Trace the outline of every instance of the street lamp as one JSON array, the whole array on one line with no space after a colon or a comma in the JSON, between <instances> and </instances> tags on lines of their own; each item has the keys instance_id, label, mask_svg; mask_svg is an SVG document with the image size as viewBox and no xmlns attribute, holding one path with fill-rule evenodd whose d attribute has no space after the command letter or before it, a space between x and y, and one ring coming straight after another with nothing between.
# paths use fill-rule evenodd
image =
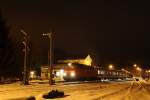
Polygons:
<instances>
[{"instance_id":1,"label":"street lamp","mask_svg":"<svg viewBox=\"0 0 150 100\"><path fill-rule=\"evenodd\" d=\"M68 66L72 66L72 63L68 63Z\"/></svg>"},{"instance_id":2,"label":"street lamp","mask_svg":"<svg viewBox=\"0 0 150 100\"><path fill-rule=\"evenodd\" d=\"M50 73L49 71L50 75L49 80L49 84L52 85L53 83L53 81L52 76L53 78L52 73L53 70L52 65L52 32L48 33L44 34L46 33L41 34L44 36L48 36L49 40L49 46L50 44L49 49L50 53L49 54L49 65L50 71L49 69Z\"/></svg>"},{"instance_id":3,"label":"street lamp","mask_svg":"<svg viewBox=\"0 0 150 100\"><path fill-rule=\"evenodd\" d=\"M135 67L137 67L137 64L132 65Z\"/></svg>"},{"instance_id":4,"label":"street lamp","mask_svg":"<svg viewBox=\"0 0 150 100\"><path fill-rule=\"evenodd\" d=\"M115 69L114 68L114 66L113 65L109 65L109 70Z\"/></svg>"},{"instance_id":5,"label":"street lamp","mask_svg":"<svg viewBox=\"0 0 150 100\"><path fill-rule=\"evenodd\" d=\"M137 67L136 70L141 71L143 70L139 67Z\"/></svg>"}]
</instances>

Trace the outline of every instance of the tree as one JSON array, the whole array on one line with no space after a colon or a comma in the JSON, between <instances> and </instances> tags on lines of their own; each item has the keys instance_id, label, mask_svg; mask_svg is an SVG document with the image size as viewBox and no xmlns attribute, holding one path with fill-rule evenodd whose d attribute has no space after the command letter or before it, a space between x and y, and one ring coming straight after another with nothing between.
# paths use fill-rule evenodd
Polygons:
<instances>
[{"instance_id":1,"label":"tree","mask_svg":"<svg viewBox=\"0 0 150 100\"><path fill-rule=\"evenodd\" d=\"M11 33L10 35L10 28L11 27L7 26L6 21L7 20L3 19L1 11L0 12L0 77L8 77L17 76L18 74L18 70L19 70L16 65L16 61L15 50L16 50L15 45L15 39Z\"/></svg>"}]
</instances>

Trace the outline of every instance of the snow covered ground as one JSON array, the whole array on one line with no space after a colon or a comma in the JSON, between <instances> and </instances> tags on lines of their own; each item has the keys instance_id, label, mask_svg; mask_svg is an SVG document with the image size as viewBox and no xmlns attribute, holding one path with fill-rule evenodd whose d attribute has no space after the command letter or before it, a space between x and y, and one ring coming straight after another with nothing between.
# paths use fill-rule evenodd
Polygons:
<instances>
[{"instance_id":1,"label":"snow covered ground","mask_svg":"<svg viewBox=\"0 0 150 100\"><path fill-rule=\"evenodd\" d=\"M49 86L50 85L46 83L42 84L36 83L32 83L29 85L24 86L17 83L12 84L0 85L0 100L17 100L17 98L22 98L26 97L35 96L36 98L36 100L46 100L42 98L42 95L53 89L57 89L61 91L64 91L65 95L63 98L59 98L53 99L52 100L150 100L150 85L144 82L135 81L131 81L125 82L121 81L123 82L113 82L95 83L81 83L73 84L75 83L69 84L65 84L59 83L55 85ZM50 100L52 99L48 99Z\"/></svg>"}]
</instances>

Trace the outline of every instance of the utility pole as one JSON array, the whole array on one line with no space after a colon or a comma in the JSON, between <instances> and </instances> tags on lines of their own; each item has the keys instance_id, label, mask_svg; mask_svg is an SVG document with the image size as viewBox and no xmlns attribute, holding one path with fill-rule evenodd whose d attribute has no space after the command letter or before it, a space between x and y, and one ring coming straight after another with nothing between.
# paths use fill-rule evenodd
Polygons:
<instances>
[{"instance_id":1,"label":"utility pole","mask_svg":"<svg viewBox=\"0 0 150 100\"><path fill-rule=\"evenodd\" d=\"M49 84L52 85L53 85L53 78L52 71L53 73L52 60L52 32L48 33L45 34L44 32L43 36L48 36L49 40L49 69L50 67L49 71L50 75L49 80Z\"/></svg>"},{"instance_id":2,"label":"utility pole","mask_svg":"<svg viewBox=\"0 0 150 100\"><path fill-rule=\"evenodd\" d=\"M24 66L23 79L23 85L28 85L29 84L28 81L27 68L27 59L28 45L28 34L23 30L20 31L23 33L24 37L24 41L22 42L24 45L25 46L24 51Z\"/></svg>"}]
</instances>

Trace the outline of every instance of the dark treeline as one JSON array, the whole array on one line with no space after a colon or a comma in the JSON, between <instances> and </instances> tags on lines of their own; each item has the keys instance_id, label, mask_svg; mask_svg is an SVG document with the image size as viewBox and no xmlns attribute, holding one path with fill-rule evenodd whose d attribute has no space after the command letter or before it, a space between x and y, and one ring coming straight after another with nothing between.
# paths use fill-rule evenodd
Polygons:
<instances>
[{"instance_id":1,"label":"dark treeline","mask_svg":"<svg viewBox=\"0 0 150 100\"><path fill-rule=\"evenodd\" d=\"M7 24L5 19L3 18L2 13L0 10L0 80L3 77L19 77L21 73L21 69L18 65L17 67L17 58L16 58L17 52L16 39L14 34L13 36L11 32L10 34L10 28Z\"/></svg>"}]
</instances>

